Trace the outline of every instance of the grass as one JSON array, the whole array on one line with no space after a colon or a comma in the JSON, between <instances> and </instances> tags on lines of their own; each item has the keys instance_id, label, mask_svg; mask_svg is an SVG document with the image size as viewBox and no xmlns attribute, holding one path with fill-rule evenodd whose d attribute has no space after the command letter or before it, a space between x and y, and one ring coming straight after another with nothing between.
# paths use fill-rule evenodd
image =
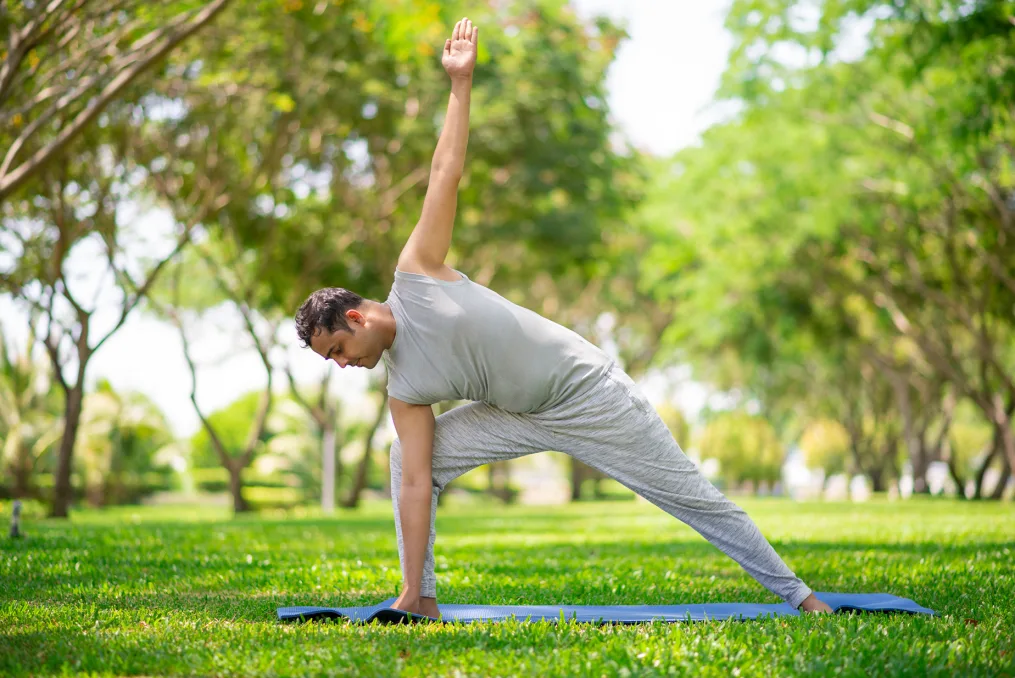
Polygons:
<instances>
[{"instance_id":1,"label":"grass","mask_svg":"<svg viewBox=\"0 0 1015 678\"><path fill-rule=\"evenodd\" d=\"M928 499L860 504L800 503L773 499L740 501L797 574L818 591L887 592L908 597L939 612L938 618L902 615L841 615L741 622L615 626L533 623L389 626L338 623L280 624L274 608L285 605L367 605L396 594L400 580L390 505L376 504L329 519L309 513L229 517L224 511L171 507L78 512L71 522L36 521L27 525L27 540L0 539L0 675L291 675L446 676L779 675L802 674L1015 676L1015 506ZM441 508L437 554L440 601L498 604L656 604L729 601L780 602L690 529L645 503L616 501L560 507L447 506Z\"/></svg>"}]
</instances>

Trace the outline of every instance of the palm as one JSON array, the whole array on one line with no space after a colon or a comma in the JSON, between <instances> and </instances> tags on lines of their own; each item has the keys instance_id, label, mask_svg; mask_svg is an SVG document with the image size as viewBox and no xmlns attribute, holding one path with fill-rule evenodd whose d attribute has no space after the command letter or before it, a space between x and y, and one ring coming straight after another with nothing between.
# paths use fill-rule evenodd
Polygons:
<instances>
[{"instance_id":1,"label":"palm","mask_svg":"<svg viewBox=\"0 0 1015 678\"><path fill-rule=\"evenodd\" d=\"M455 26L451 38L446 41L442 57L442 64L448 74L452 77L467 76L471 74L475 65L477 52L478 27L476 27L466 18L458 22Z\"/></svg>"}]
</instances>

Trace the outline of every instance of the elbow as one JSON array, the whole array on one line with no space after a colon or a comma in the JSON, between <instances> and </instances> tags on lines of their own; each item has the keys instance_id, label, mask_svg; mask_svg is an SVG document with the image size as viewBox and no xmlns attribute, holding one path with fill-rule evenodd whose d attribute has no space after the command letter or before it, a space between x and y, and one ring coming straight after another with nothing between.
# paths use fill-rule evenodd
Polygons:
<instances>
[{"instance_id":1,"label":"elbow","mask_svg":"<svg viewBox=\"0 0 1015 678\"><path fill-rule=\"evenodd\" d=\"M447 162L435 163L431 166L430 182L453 182L457 185L462 178L463 172L463 163Z\"/></svg>"},{"instance_id":2,"label":"elbow","mask_svg":"<svg viewBox=\"0 0 1015 678\"><path fill-rule=\"evenodd\" d=\"M424 475L414 476L416 475L404 475L402 479L401 488L401 493L416 493L427 494L431 493L433 487L431 478Z\"/></svg>"}]
</instances>

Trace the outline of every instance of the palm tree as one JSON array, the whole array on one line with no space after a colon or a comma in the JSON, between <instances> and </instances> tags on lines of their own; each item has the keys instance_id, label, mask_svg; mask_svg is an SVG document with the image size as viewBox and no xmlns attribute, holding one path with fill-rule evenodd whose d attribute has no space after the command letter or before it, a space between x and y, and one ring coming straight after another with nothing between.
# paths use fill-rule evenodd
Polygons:
<instances>
[{"instance_id":1,"label":"palm tree","mask_svg":"<svg viewBox=\"0 0 1015 678\"><path fill-rule=\"evenodd\" d=\"M51 393L49 374L45 365L32 361L29 348L34 345L34 336L27 339L25 352L17 353L6 339L0 327L0 468L14 480L10 489L14 497L19 498L38 495L32 479L42 470L38 468L46 454L60 438L62 429L59 400Z\"/></svg>"},{"instance_id":2,"label":"palm tree","mask_svg":"<svg viewBox=\"0 0 1015 678\"><path fill-rule=\"evenodd\" d=\"M107 381L100 381L95 391L85 396L82 414L80 448L76 461L89 503L95 506L134 502L150 490L166 485L172 470L172 461L165 452L176 449L166 417L147 396L137 392L117 393Z\"/></svg>"}]
</instances>

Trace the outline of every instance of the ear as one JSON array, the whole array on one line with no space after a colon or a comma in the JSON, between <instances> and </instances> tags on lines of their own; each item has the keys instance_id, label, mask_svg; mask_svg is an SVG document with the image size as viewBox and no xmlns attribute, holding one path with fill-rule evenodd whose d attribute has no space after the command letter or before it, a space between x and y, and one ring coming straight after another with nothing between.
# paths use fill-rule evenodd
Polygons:
<instances>
[{"instance_id":1,"label":"ear","mask_svg":"<svg viewBox=\"0 0 1015 678\"><path fill-rule=\"evenodd\" d=\"M365 322L365 317L362 312L357 309L350 309L345 312L346 317L350 324L363 325Z\"/></svg>"}]
</instances>

